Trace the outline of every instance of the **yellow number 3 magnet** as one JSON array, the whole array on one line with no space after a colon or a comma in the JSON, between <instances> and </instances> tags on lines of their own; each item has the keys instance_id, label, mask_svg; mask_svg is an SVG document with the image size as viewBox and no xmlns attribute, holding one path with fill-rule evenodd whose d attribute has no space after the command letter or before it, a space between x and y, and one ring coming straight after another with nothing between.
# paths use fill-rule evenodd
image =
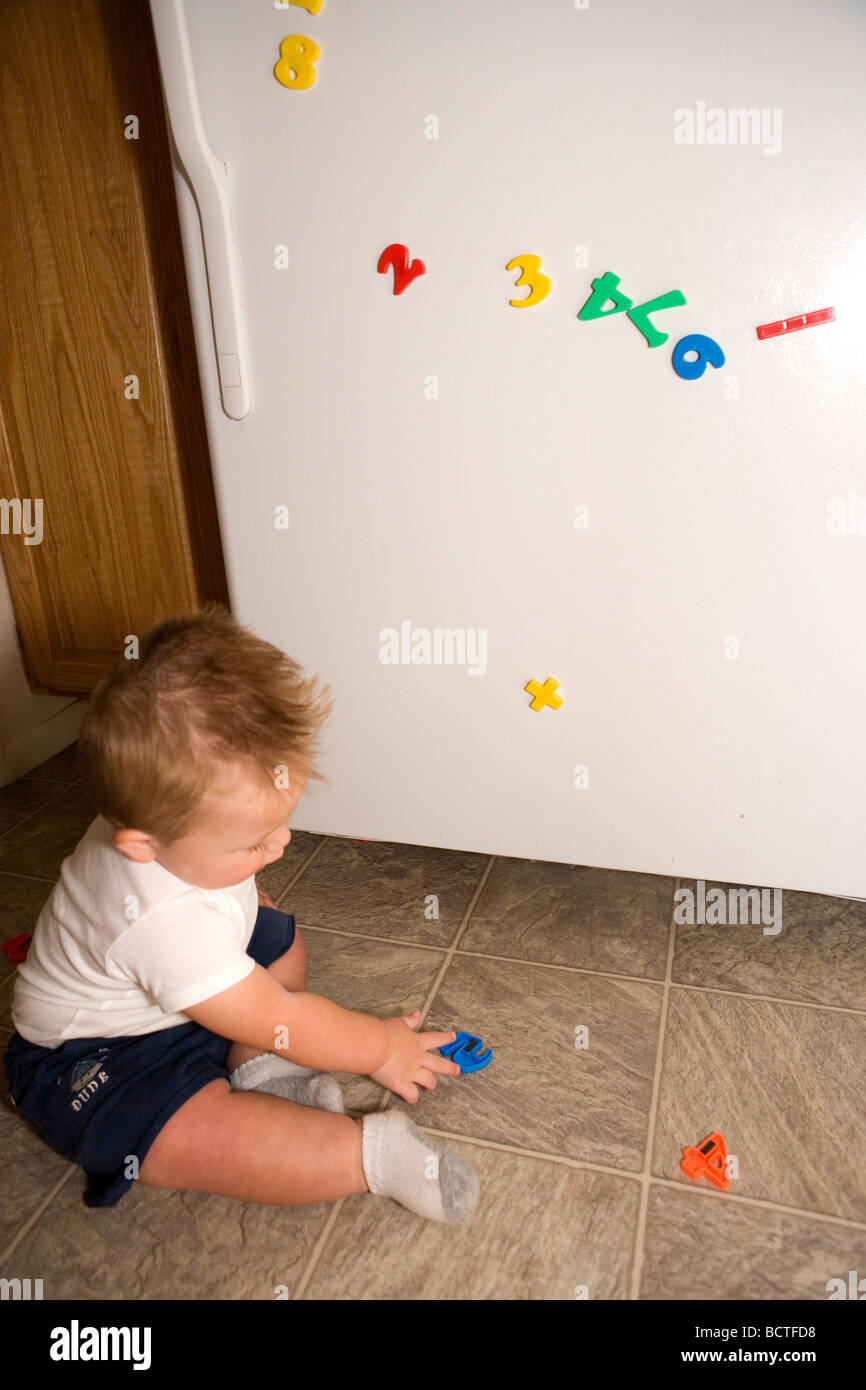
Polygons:
<instances>
[{"instance_id":1,"label":"yellow number 3 magnet","mask_svg":"<svg viewBox=\"0 0 866 1390\"><path fill-rule=\"evenodd\" d=\"M289 35L280 44L281 56L274 69L274 75L281 84L291 89L305 89L310 87L316 82L316 72L313 64L320 58L320 49L312 39L299 35Z\"/></svg>"},{"instance_id":2,"label":"yellow number 3 magnet","mask_svg":"<svg viewBox=\"0 0 866 1390\"><path fill-rule=\"evenodd\" d=\"M550 279L540 271L541 258L531 253L511 259L505 270L521 269L521 275L515 283L515 287L530 286L530 294L522 300L509 300L510 304L515 307L532 307L546 298L550 291L551 285Z\"/></svg>"}]
</instances>

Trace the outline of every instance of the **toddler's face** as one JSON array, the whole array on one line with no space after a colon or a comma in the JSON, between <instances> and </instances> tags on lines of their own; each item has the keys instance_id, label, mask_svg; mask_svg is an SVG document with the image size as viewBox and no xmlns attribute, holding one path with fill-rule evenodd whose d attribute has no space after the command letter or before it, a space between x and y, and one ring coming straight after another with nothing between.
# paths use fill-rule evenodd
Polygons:
<instances>
[{"instance_id":1,"label":"toddler's face","mask_svg":"<svg viewBox=\"0 0 866 1390\"><path fill-rule=\"evenodd\" d=\"M114 831L114 844L136 862L157 861L186 882L207 889L226 888L240 883L281 857L292 836L287 824L305 790L307 778L299 774L291 775L289 789L262 788L240 764L236 769L226 770L219 792L210 798L193 832L168 844L129 828Z\"/></svg>"}]
</instances>

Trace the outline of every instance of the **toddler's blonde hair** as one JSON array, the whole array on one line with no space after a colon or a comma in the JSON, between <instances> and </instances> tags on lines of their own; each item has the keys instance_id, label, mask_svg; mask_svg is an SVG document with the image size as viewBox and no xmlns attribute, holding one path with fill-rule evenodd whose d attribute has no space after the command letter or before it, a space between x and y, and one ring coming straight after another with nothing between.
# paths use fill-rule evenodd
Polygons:
<instances>
[{"instance_id":1,"label":"toddler's blonde hair","mask_svg":"<svg viewBox=\"0 0 866 1390\"><path fill-rule=\"evenodd\" d=\"M316 679L304 679L300 666L279 649L240 625L220 603L207 603L197 612L174 614L148 629L140 639L138 659L117 658L90 697L77 742L83 784L97 811L117 827L136 828L168 844L193 831L209 797L216 794L227 770L241 764L263 785L278 786L278 768L287 767L290 786L297 775L328 781L313 767L317 737L332 708L329 685L318 691Z\"/></svg>"}]
</instances>

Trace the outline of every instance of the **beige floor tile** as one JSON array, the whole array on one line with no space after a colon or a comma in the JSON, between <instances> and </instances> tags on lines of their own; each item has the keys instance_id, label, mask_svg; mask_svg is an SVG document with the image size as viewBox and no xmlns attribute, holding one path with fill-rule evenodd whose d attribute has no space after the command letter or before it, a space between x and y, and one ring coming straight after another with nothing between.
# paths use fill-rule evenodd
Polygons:
<instances>
[{"instance_id":1,"label":"beige floor tile","mask_svg":"<svg viewBox=\"0 0 866 1390\"><path fill-rule=\"evenodd\" d=\"M45 1300L202 1300L275 1299L280 1285L292 1295L331 1207L327 1203L295 1208L247 1204L232 1199L134 1186L114 1208L90 1209L83 1205L84 1175L75 1173L3 1266L0 1277L43 1277Z\"/></svg>"},{"instance_id":2,"label":"beige floor tile","mask_svg":"<svg viewBox=\"0 0 866 1390\"><path fill-rule=\"evenodd\" d=\"M672 978L681 983L714 986L733 991L798 999L850 1008L866 1009L866 904L834 897L784 890L779 895L781 930L774 932L774 894L768 889L764 919L759 904L753 898L747 922L732 922L734 900L729 892L740 885L707 882L706 892L719 887L725 892L725 923L678 924ZM694 882L684 881L683 886L696 891Z\"/></svg>"},{"instance_id":3,"label":"beige floor tile","mask_svg":"<svg viewBox=\"0 0 866 1390\"><path fill-rule=\"evenodd\" d=\"M861 1160L866 1144L866 1117L863 1105L863 1067L866 1054L866 1017L682 989L671 989L652 1165L653 1174L690 1183L679 1167L685 1146L698 1145L712 1130L722 1133L729 1153L738 1159L739 1176L731 1183L738 1194L853 1220L866 1221L866 1169Z\"/></svg>"},{"instance_id":4,"label":"beige floor tile","mask_svg":"<svg viewBox=\"0 0 866 1390\"><path fill-rule=\"evenodd\" d=\"M460 943L460 950L653 978L664 978L673 903L674 879L664 877L518 859L499 859L494 865Z\"/></svg>"},{"instance_id":5,"label":"beige floor tile","mask_svg":"<svg viewBox=\"0 0 866 1390\"><path fill-rule=\"evenodd\" d=\"M2 1157L2 1180L0 1184L0 1252L5 1249L71 1165L54 1151L15 1109L10 1098L5 1066L0 1061L0 1153ZM7 1272L5 1268L0 1269L0 1277L28 1277L28 1271L20 1266ZM4 1028L0 1033L0 1056L6 1051L11 1038L11 1032ZM31 1277L39 1277L36 1270Z\"/></svg>"},{"instance_id":6,"label":"beige floor tile","mask_svg":"<svg viewBox=\"0 0 866 1390\"><path fill-rule=\"evenodd\" d=\"M643 1166L661 1003L661 986L458 955L452 959L424 1025L425 1031L453 1028L479 1035L494 1054L489 1066L479 1072L443 1078L413 1106L394 1095L390 1104L406 1110L415 1121L445 1131L632 1171ZM575 1048L577 1027L588 1028L588 1048Z\"/></svg>"},{"instance_id":7,"label":"beige floor tile","mask_svg":"<svg viewBox=\"0 0 866 1390\"><path fill-rule=\"evenodd\" d=\"M336 839L330 840L280 906L295 915L298 923L436 946L451 945L487 861L484 856L420 847ZM426 916L437 905L430 902L431 894L438 900L438 917Z\"/></svg>"},{"instance_id":8,"label":"beige floor tile","mask_svg":"<svg viewBox=\"0 0 866 1390\"><path fill-rule=\"evenodd\" d=\"M847 1288L851 1269L866 1275L866 1232L821 1221L726 1200L725 1193L715 1197L652 1185L649 1200L640 1291L641 1300L827 1300L829 1280L842 1279ZM751 1315L738 1313L732 1324L749 1323ZM706 1345L718 1349L722 1342L708 1340Z\"/></svg>"},{"instance_id":9,"label":"beige floor tile","mask_svg":"<svg viewBox=\"0 0 866 1390\"><path fill-rule=\"evenodd\" d=\"M410 1014L416 1007L421 1009L445 958L445 952L345 936L329 932L305 930L303 936L307 951L307 990L323 996L344 1008L384 1018ZM341 1072L334 1072L343 1091L346 1108L350 1113L357 1114L377 1109L386 1091L368 1078Z\"/></svg>"},{"instance_id":10,"label":"beige floor tile","mask_svg":"<svg viewBox=\"0 0 866 1390\"><path fill-rule=\"evenodd\" d=\"M17 966L13 966L13 975L4 978L0 984L0 1032L5 1032L11 1034L14 1030L14 1023L12 1017L12 1005L14 985L14 972Z\"/></svg>"},{"instance_id":11,"label":"beige floor tile","mask_svg":"<svg viewBox=\"0 0 866 1390\"><path fill-rule=\"evenodd\" d=\"M21 823L64 791L66 785L61 782L38 781L27 779L20 779L0 788L0 835L6 835Z\"/></svg>"},{"instance_id":12,"label":"beige floor tile","mask_svg":"<svg viewBox=\"0 0 866 1390\"><path fill-rule=\"evenodd\" d=\"M589 1300L628 1299L639 1191L637 1182L444 1139L449 1148L476 1168L481 1188L478 1207L468 1222L455 1226L423 1220L390 1199L361 1194L346 1199L302 1299L306 1300L534 1300L575 1301L582 1285Z\"/></svg>"},{"instance_id":13,"label":"beige floor tile","mask_svg":"<svg viewBox=\"0 0 866 1390\"><path fill-rule=\"evenodd\" d=\"M257 886L269 895L280 906L280 896L293 876L322 842L324 837L292 829L291 840L281 859L268 866L256 876ZM285 903L283 910L293 912L292 908Z\"/></svg>"},{"instance_id":14,"label":"beige floor tile","mask_svg":"<svg viewBox=\"0 0 866 1390\"><path fill-rule=\"evenodd\" d=\"M54 885L45 879L27 878L9 873L0 873L0 941L7 941L22 933L32 934L41 909L51 892ZM13 979L18 965L0 951L0 982Z\"/></svg>"},{"instance_id":15,"label":"beige floor tile","mask_svg":"<svg viewBox=\"0 0 866 1390\"><path fill-rule=\"evenodd\" d=\"M78 758L77 741L30 771L21 781L44 780L71 783L79 781L80 777L80 768Z\"/></svg>"},{"instance_id":16,"label":"beige floor tile","mask_svg":"<svg viewBox=\"0 0 866 1390\"><path fill-rule=\"evenodd\" d=\"M9 873L18 873L48 880L52 886L59 876L63 859L72 852L94 818L94 812L80 785L73 785L0 839L0 870Z\"/></svg>"}]
</instances>

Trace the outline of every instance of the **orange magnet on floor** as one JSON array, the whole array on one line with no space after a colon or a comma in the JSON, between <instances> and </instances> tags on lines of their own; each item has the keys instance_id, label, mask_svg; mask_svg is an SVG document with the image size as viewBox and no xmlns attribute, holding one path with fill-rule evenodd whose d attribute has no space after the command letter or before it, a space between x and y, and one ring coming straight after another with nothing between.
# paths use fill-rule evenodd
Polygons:
<instances>
[{"instance_id":1,"label":"orange magnet on floor","mask_svg":"<svg viewBox=\"0 0 866 1390\"><path fill-rule=\"evenodd\" d=\"M727 1151L724 1138L719 1132L712 1132L699 1147L687 1147L680 1165L684 1172L694 1179L706 1177L718 1187L724 1190L730 1186L730 1180L726 1172Z\"/></svg>"}]
</instances>

